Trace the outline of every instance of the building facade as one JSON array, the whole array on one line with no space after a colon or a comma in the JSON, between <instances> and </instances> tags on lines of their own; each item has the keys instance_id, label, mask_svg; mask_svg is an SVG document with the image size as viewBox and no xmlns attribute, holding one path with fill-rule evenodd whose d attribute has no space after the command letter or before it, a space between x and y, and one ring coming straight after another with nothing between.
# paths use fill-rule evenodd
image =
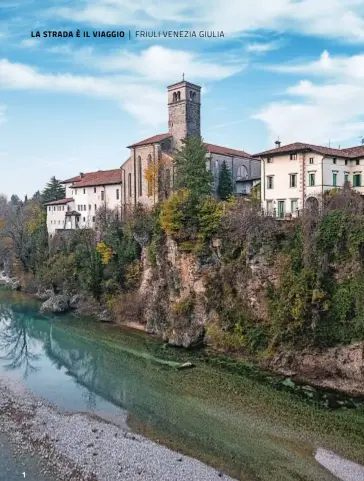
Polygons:
<instances>
[{"instance_id":1,"label":"building facade","mask_svg":"<svg viewBox=\"0 0 364 481\"><path fill-rule=\"evenodd\" d=\"M66 199L47 204L47 225L49 234L53 236L58 229L93 228L95 224L95 214L100 207L105 206L111 209L119 209L121 214L126 210L141 205L150 207L167 198L173 190L174 175L173 158L176 149L181 148L183 139L189 136L201 136L201 87L184 80L167 87L168 132L156 135L129 145L130 153L129 157L119 169L87 173L62 181L66 189ZM236 195L247 195L253 186L260 182L260 159L253 157L244 151L206 143L206 168L212 171L214 182L213 187L215 194L218 186L219 173L224 161L230 170Z\"/></svg>"},{"instance_id":2,"label":"building facade","mask_svg":"<svg viewBox=\"0 0 364 481\"><path fill-rule=\"evenodd\" d=\"M342 188L347 181L359 193L364 193L363 177L364 161L364 146L342 149L336 149L297 142L283 146L277 141L277 148L253 155L261 160L261 198L263 210L268 214L282 218L297 216L302 209L311 204L317 205L325 192L335 188Z\"/></svg>"},{"instance_id":3,"label":"building facade","mask_svg":"<svg viewBox=\"0 0 364 481\"><path fill-rule=\"evenodd\" d=\"M115 170L93 172L80 175L62 182L64 184L66 192L66 198L52 202L46 203L47 215L47 227L49 235L53 236L57 230L68 230L82 228L93 228L95 225L97 211L103 207L115 210L121 215L122 203L122 184L121 177L122 173L120 169L113 169Z\"/></svg>"}]
</instances>

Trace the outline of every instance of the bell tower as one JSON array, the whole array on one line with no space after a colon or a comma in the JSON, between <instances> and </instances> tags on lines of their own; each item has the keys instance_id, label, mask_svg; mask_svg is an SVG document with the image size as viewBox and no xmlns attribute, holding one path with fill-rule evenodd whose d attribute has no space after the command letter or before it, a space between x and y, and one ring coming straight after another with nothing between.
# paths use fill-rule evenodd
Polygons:
<instances>
[{"instance_id":1,"label":"bell tower","mask_svg":"<svg viewBox=\"0 0 364 481\"><path fill-rule=\"evenodd\" d=\"M183 80L180 82L169 86L168 89L169 132L173 138L173 148L177 149L181 147L182 143L181 140L189 136L201 136L200 119L200 110L201 87L197 85L185 81L183 75Z\"/></svg>"}]
</instances>

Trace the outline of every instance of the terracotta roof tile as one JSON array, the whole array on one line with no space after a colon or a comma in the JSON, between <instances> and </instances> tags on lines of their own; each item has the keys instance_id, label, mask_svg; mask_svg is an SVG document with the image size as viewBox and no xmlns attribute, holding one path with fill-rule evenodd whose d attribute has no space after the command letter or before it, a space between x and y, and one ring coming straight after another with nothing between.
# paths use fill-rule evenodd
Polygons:
<instances>
[{"instance_id":1,"label":"terracotta roof tile","mask_svg":"<svg viewBox=\"0 0 364 481\"><path fill-rule=\"evenodd\" d=\"M130 148L145 145L160 142L166 139L171 137L171 134L167 133L163 133L165 134L159 134L148 138L128 146L128 148Z\"/></svg>"},{"instance_id":2,"label":"terracotta roof tile","mask_svg":"<svg viewBox=\"0 0 364 481\"><path fill-rule=\"evenodd\" d=\"M72 187L77 188L102 185L107 185L120 184L122 180L121 170L120 168L116 169L104 171L100 171L89 173L85 173L81 179L73 183Z\"/></svg>"},{"instance_id":3,"label":"terracotta roof tile","mask_svg":"<svg viewBox=\"0 0 364 481\"><path fill-rule=\"evenodd\" d=\"M356 146L349 148L341 149L353 157L359 157L364 156L364 145L358 145L360 146Z\"/></svg>"},{"instance_id":4,"label":"terracotta roof tile","mask_svg":"<svg viewBox=\"0 0 364 481\"><path fill-rule=\"evenodd\" d=\"M79 175L62 181L59 183L63 184L77 182L75 181L81 180L81 176Z\"/></svg>"},{"instance_id":5,"label":"terracotta roof tile","mask_svg":"<svg viewBox=\"0 0 364 481\"><path fill-rule=\"evenodd\" d=\"M252 156L244 151L232 149L227 147L220 146L212 144L205 143L206 149L207 147L208 152L222 155L235 156L243 157L247 158L251 158Z\"/></svg>"},{"instance_id":6,"label":"terracotta roof tile","mask_svg":"<svg viewBox=\"0 0 364 481\"><path fill-rule=\"evenodd\" d=\"M43 205L64 205L73 201L75 199L71 198L66 198L64 199L58 200L46 203Z\"/></svg>"},{"instance_id":7,"label":"terracotta roof tile","mask_svg":"<svg viewBox=\"0 0 364 481\"><path fill-rule=\"evenodd\" d=\"M353 156L346 152L346 149L337 149L321 146L306 143L296 142L277 148L272 149L253 155L253 157L256 157L268 155L273 155L279 153L286 153L305 150L314 151L320 153L324 155L329 155L347 158L352 158Z\"/></svg>"}]
</instances>

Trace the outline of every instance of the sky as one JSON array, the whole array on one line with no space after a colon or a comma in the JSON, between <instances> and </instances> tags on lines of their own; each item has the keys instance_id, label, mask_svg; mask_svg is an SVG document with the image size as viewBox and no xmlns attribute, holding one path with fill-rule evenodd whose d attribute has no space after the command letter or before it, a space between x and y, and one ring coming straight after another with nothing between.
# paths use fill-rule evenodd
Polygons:
<instances>
[{"instance_id":1,"label":"sky","mask_svg":"<svg viewBox=\"0 0 364 481\"><path fill-rule=\"evenodd\" d=\"M128 158L128 145L152 135L168 131L167 86L181 80L184 72L185 79L202 86L202 136L206 142L243 150L253 154L272 147L278 136L283 144L297 141L344 147L360 144L364 129L364 0L177 0L24 0L0 0L0 191L9 196L14 192L22 197L42 189L53 174L60 180L84 172L117 168ZM167 38L137 38L137 31L162 32L171 30L196 32L197 37ZM125 37L93 38L95 31L125 32ZM51 38L42 34L49 31L73 32L73 37ZM199 36L199 31L225 34L214 38ZM90 38L82 36L88 31Z\"/></svg>"}]
</instances>

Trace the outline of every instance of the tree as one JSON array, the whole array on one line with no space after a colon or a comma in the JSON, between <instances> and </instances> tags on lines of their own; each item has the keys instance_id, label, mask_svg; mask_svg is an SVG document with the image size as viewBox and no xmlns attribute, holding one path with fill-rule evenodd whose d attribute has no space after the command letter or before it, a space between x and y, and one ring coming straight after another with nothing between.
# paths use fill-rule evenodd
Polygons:
<instances>
[{"instance_id":1,"label":"tree","mask_svg":"<svg viewBox=\"0 0 364 481\"><path fill-rule=\"evenodd\" d=\"M220 199L222 200L226 200L233 195L234 189L232 179L231 172L224 160L219 173L219 180L217 192Z\"/></svg>"},{"instance_id":2,"label":"tree","mask_svg":"<svg viewBox=\"0 0 364 481\"><path fill-rule=\"evenodd\" d=\"M65 197L65 189L62 185L59 180L57 180L54 175L47 184L45 188L42 193L42 200L44 203L62 199Z\"/></svg>"},{"instance_id":3,"label":"tree","mask_svg":"<svg viewBox=\"0 0 364 481\"><path fill-rule=\"evenodd\" d=\"M10 203L13 205L20 205L21 202L19 197L15 194L13 194L10 199Z\"/></svg>"},{"instance_id":4,"label":"tree","mask_svg":"<svg viewBox=\"0 0 364 481\"><path fill-rule=\"evenodd\" d=\"M252 188L250 192L250 198L254 205L260 205L261 199L261 184L260 182L253 187Z\"/></svg>"},{"instance_id":5,"label":"tree","mask_svg":"<svg viewBox=\"0 0 364 481\"><path fill-rule=\"evenodd\" d=\"M181 150L177 151L174 161L175 169L175 186L177 190L188 189L190 193L190 197L193 202L204 196L212 194L211 192L213 177L209 169L207 169L206 157L207 151L200 137L195 136L193 137L188 137L181 142L183 142L183 146Z\"/></svg>"}]
</instances>

